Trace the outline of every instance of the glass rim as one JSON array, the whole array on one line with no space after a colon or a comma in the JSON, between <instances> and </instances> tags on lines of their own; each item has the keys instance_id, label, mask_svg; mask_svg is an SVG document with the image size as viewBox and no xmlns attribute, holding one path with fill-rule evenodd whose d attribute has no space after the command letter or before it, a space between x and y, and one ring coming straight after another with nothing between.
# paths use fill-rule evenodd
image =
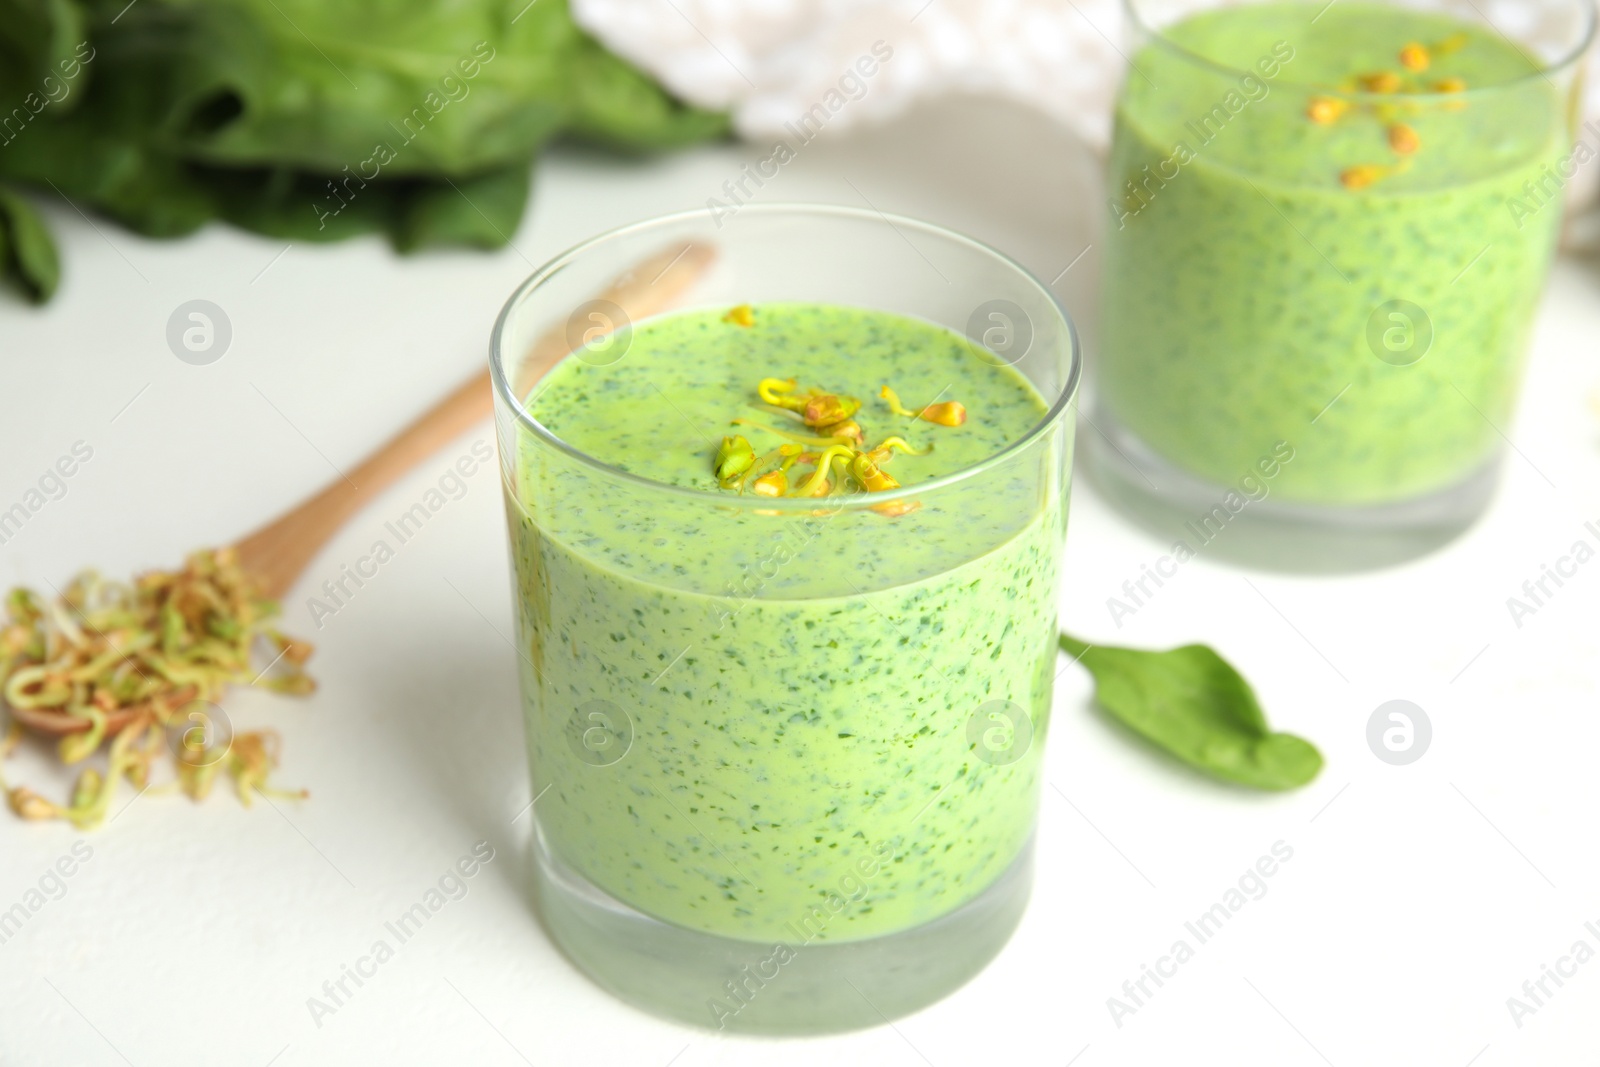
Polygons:
<instances>
[{"instance_id":1,"label":"glass rim","mask_svg":"<svg viewBox=\"0 0 1600 1067\"><path fill-rule=\"evenodd\" d=\"M1572 46L1556 61L1540 65L1534 70L1507 81L1450 92L1436 91L1407 93L1343 92L1296 79L1272 79L1273 84L1321 91L1342 99L1391 101L1395 100L1444 101L1486 95L1518 87L1536 79L1547 79L1554 74L1564 73L1582 59L1595 40L1600 19L1595 0L1569 0L1582 13L1583 25L1576 44ZM1120 0L1128 24L1181 58L1216 72L1232 76L1260 76L1256 71L1218 62L1175 41L1163 30L1150 25L1140 14L1140 8L1148 0ZM1484 15L1483 23L1528 58L1525 43L1515 40L1500 30ZM1224 5L1214 1L1205 10L1214 10ZM1331 7L1339 0L1331 0L1323 8ZM1127 65L1134 70L1133 60L1129 57ZM1309 6L1315 0L1301 0Z\"/></svg>"},{"instance_id":2,"label":"glass rim","mask_svg":"<svg viewBox=\"0 0 1600 1067\"><path fill-rule=\"evenodd\" d=\"M1009 255L958 231L914 218L847 206L798 202L777 202L763 205L747 204L740 209L741 214L765 216L817 216L859 222L875 222L939 237L997 261L1041 293L1065 326L1069 344L1067 373L1059 395L1035 424L1015 439L982 460L941 476L885 492L851 492L825 497L767 497L750 494L720 494L698 488L668 484L615 467L562 439L530 414L520 398L513 395L504 360L504 343L511 316L523 300L573 262L611 241L711 216L708 209L696 208L655 216L607 230L566 249L540 266L516 288L500 310L490 337L490 374L494 394L537 439L606 476L654 492L697 501L704 505L742 510L799 514L864 509L927 495L974 478L1031 446L1062 420L1075 401L1081 383L1083 356L1076 325L1061 301L1039 277Z\"/></svg>"}]
</instances>

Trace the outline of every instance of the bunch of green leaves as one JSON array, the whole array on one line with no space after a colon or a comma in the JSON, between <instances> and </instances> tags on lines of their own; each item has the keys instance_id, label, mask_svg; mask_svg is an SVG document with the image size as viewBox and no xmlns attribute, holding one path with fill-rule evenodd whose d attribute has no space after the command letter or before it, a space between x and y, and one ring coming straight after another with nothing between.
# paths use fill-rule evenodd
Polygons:
<instances>
[{"instance_id":1,"label":"bunch of green leaves","mask_svg":"<svg viewBox=\"0 0 1600 1067\"><path fill-rule=\"evenodd\" d=\"M148 236L180 236L218 218L257 232L295 240L326 240L382 231L401 251L444 242L496 248L515 230L526 203L532 157L543 143L561 133L631 151L671 147L726 133L726 116L682 106L636 69L608 53L574 23L562 0L43 0L0 0L0 179L83 203ZM0 268L33 299L48 299L58 272L46 232L25 202L5 192L0 197Z\"/></svg>"}]
</instances>

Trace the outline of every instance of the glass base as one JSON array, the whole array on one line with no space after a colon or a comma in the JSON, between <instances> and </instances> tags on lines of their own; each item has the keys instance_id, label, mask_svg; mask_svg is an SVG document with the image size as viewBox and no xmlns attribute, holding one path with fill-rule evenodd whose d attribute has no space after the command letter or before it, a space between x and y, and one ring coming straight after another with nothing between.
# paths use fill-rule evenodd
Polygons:
<instances>
[{"instance_id":1,"label":"glass base","mask_svg":"<svg viewBox=\"0 0 1600 1067\"><path fill-rule=\"evenodd\" d=\"M787 943L788 953L777 953L777 943L731 939L665 923L618 901L553 855L536 829L534 844L535 891L542 916L555 942L574 963L600 985L631 1005L674 1020L714 1030L777 1035L822 1034L878 1025L933 1004L977 975L1007 942L1024 912L1034 874L1032 838L1005 872L976 898L938 919L895 934L853 942Z\"/></svg>"},{"instance_id":2,"label":"glass base","mask_svg":"<svg viewBox=\"0 0 1600 1067\"><path fill-rule=\"evenodd\" d=\"M1497 456L1455 485L1422 497L1375 506L1332 506L1283 501L1270 497L1249 503L1224 523L1201 523L1233 490L1185 471L1164 459L1100 405L1093 419L1081 423L1079 445L1091 478L1107 499L1158 537L1180 539L1197 554L1263 569L1300 573L1336 573L1390 566L1430 553L1460 535L1485 513L1498 486L1501 458Z\"/></svg>"}]
</instances>

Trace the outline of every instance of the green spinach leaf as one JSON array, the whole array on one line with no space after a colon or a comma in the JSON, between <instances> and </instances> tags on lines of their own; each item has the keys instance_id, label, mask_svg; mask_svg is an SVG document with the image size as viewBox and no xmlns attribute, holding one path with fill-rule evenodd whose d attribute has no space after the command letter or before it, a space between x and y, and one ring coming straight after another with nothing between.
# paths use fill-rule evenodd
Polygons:
<instances>
[{"instance_id":1,"label":"green spinach leaf","mask_svg":"<svg viewBox=\"0 0 1600 1067\"><path fill-rule=\"evenodd\" d=\"M9 189L0 185L0 272L32 301L38 303L48 300L58 285L60 274L59 263L54 245L42 221L30 203Z\"/></svg>"},{"instance_id":2,"label":"green spinach leaf","mask_svg":"<svg viewBox=\"0 0 1600 1067\"><path fill-rule=\"evenodd\" d=\"M1085 666L1095 678L1097 703L1110 715L1162 749L1210 775L1242 785L1267 790L1288 790L1307 785L1323 767L1323 757L1312 744L1294 735L1271 732L1251 685L1225 660L1208 646L1192 645L1162 652L1093 646L1062 633L1060 646Z\"/></svg>"},{"instance_id":3,"label":"green spinach leaf","mask_svg":"<svg viewBox=\"0 0 1600 1067\"><path fill-rule=\"evenodd\" d=\"M728 116L684 105L580 30L563 0L203 0L0 0L0 178L92 207L149 236L179 236L217 219L288 240L324 241L381 232L401 251L439 243L499 247L513 236L526 205L533 159L543 144L564 135L635 151L662 149L727 134Z\"/></svg>"}]
</instances>

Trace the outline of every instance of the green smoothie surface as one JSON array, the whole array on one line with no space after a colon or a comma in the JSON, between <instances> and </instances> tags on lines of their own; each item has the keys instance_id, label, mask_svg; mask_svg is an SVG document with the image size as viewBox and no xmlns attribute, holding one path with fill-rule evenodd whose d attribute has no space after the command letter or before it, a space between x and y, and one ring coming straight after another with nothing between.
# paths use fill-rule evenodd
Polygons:
<instances>
[{"instance_id":1,"label":"green smoothie surface","mask_svg":"<svg viewBox=\"0 0 1600 1067\"><path fill-rule=\"evenodd\" d=\"M1414 129L1420 147L1383 181L1389 192L1413 191L1492 176L1548 150L1556 125L1548 108L1550 89L1532 58L1489 26L1387 4L1339 1L1310 23L1321 4L1273 2L1207 10L1165 29L1163 43L1149 45L1136 60L1158 88L1131 84L1122 108L1124 120L1170 149L1180 139L1215 164L1224 160L1256 179L1338 189L1345 170L1364 165L1393 166L1401 161L1388 144L1388 128L1401 123ZM1346 108L1336 121L1314 122L1306 112L1309 99L1329 99ZM1423 71L1408 70L1399 60L1406 45L1419 45L1429 54ZM1196 57L1255 77L1249 85L1196 61ZM1368 88L1391 75L1399 89L1383 95ZM1265 57L1274 61L1279 73L1269 80L1257 65ZM1236 91L1245 103L1236 114L1225 96ZM1220 103L1228 121L1206 117Z\"/></svg>"},{"instance_id":2,"label":"green smoothie surface","mask_svg":"<svg viewBox=\"0 0 1600 1067\"><path fill-rule=\"evenodd\" d=\"M867 309L805 304L764 304L753 311L749 327L726 321L727 308L703 309L654 319L631 330L627 350L615 363L578 353L559 364L536 389L527 410L558 438L611 466L660 483L717 491L712 459L723 435L743 434L758 453L768 453L789 439L732 421L738 417L813 436L788 413L761 402L756 386L764 378L797 378L801 384L860 399L863 408L854 416L870 444L896 433L920 449L933 446L925 456L898 455L886 465L905 486L978 464L1021 438L1042 419L1046 406L1026 379L962 336L932 324ZM949 427L898 416L878 394L888 384L912 409L937 400L962 402L971 416L960 426Z\"/></svg>"}]
</instances>

